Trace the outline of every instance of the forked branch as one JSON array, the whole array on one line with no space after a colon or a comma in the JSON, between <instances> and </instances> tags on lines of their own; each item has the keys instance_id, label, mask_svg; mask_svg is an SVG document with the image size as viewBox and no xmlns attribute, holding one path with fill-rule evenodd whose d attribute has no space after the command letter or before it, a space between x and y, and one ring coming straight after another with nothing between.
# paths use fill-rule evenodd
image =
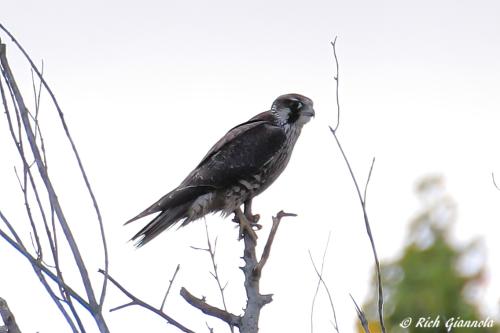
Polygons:
<instances>
[{"instance_id":1,"label":"forked branch","mask_svg":"<svg viewBox=\"0 0 500 333\"><path fill-rule=\"evenodd\" d=\"M357 195L362 208L366 231L370 241L376 267L378 290L378 308L379 322L383 333L386 332L383 315L383 311L384 301L380 265L367 213L366 208L366 198L367 190L372 173L375 160L375 158L373 158L372 162L365 186L364 192L363 196L349 161L338 138L337 133L339 126L340 113L339 92L339 70L338 59L336 51L336 42L337 38L330 44L332 45L336 66L336 72L334 76L336 83L337 116L337 123L335 127L330 126L330 130L334 137L338 147L348 168L350 174L356 189Z\"/></svg>"},{"instance_id":2,"label":"forked branch","mask_svg":"<svg viewBox=\"0 0 500 333\"><path fill-rule=\"evenodd\" d=\"M21 333L21 331L18 326L16 322L15 318L13 314L8 306L7 302L2 298L0 296L0 318L1 316L3 323L4 321L4 326L0 326L0 331L1 333L5 327L7 333Z\"/></svg>"},{"instance_id":3,"label":"forked branch","mask_svg":"<svg viewBox=\"0 0 500 333\"><path fill-rule=\"evenodd\" d=\"M206 252L210 255L212 266L213 272L210 273L216 282L220 293L223 307L227 314L228 310L225 297L225 289L227 286L227 282L223 285L219 274L218 267L216 260L217 238L216 236L213 246L209 235L208 226L205 219L205 227L207 243L207 248L202 248L191 246L193 249ZM234 331L234 325L229 324L230 331L233 333ZM182 289L180 294L193 306L197 307L184 297ZM190 294L186 289L186 295ZM192 300L195 301L195 298Z\"/></svg>"},{"instance_id":4,"label":"forked branch","mask_svg":"<svg viewBox=\"0 0 500 333\"><path fill-rule=\"evenodd\" d=\"M243 258L245 265L241 269L244 274L244 284L247 297L247 301L243 315L239 316L227 311L208 304L204 298L198 298L194 296L185 288L181 288L181 296L190 304L204 313L215 318L222 320L231 327L237 327L241 333L257 333L261 308L272 301L272 294L260 294L260 280L263 269L270 255L273 242L282 218L289 216L296 216L295 214L287 213L280 211L273 219L273 224L260 260L257 259L256 250L256 243L254 239L246 229L243 234L244 248Z\"/></svg>"},{"instance_id":5,"label":"forked branch","mask_svg":"<svg viewBox=\"0 0 500 333\"><path fill-rule=\"evenodd\" d=\"M77 309L73 305L73 299L77 299L82 304L88 305L84 308L90 312L101 332L109 332L102 314L101 308L105 297L106 281L104 279L99 301L92 285L85 261L80 251L55 190L48 172L43 139L38 121L40 87L35 94L35 114L30 113L7 60L5 44L0 43L0 67L2 76L0 80L0 92L10 132L22 163L22 175L18 177L21 189L24 197L26 210L31 227L36 257L30 262L40 280L74 332L85 332L84 327ZM66 242L69 247L85 291L85 301L77 298L64 281L58 261L57 239L55 234L56 224L61 228ZM61 111L54 96L42 75L26 52L14 37L4 26L0 24L0 30L7 34L29 62L32 70L36 73L41 84L51 96L68 139L72 147L80 168L81 175L86 179L86 175L73 142ZM28 198L32 198L31 192L28 196L28 190L33 192L36 201L34 207L38 207L54 263L54 267L47 266L44 262L42 244L39 240L37 224L32 214ZM10 243L27 258L31 256L12 226L8 228L14 238L9 237L6 233L1 234L4 239L10 238ZM101 230L100 236L103 242L104 254L104 266L107 267L107 251L104 232L97 203L93 200ZM58 293L46 282L46 275L55 281L59 289ZM43 191L50 203L44 206L41 199ZM31 170L31 166L35 166L38 171L37 177ZM52 231L49 226L48 216L52 216ZM2 219L6 225L8 220L4 215ZM87 189L91 192L90 187L86 180ZM44 190L39 192L37 184ZM2 88L5 82L6 89ZM11 104L13 111L9 110Z\"/></svg>"},{"instance_id":6,"label":"forked branch","mask_svg":"<svg viewBox=\"0 0 500 333\"><path fill-rule=\"evenodd\" d=\"M109 311L115 311L130 306L134 305L142 307L154 313L162 318L166 320L166 322L176 327L182 331L188 333L195 333L174 319L163 311L162 307L157 308L140 299L134 295L130 292L104 270L99 270L99 274L100 273L107 276L105 277L114 285L125 295L130 299L130 302L112 309Z\"/></svg>"},{"instance_id":7,"label":"forked branch","mask_svg":"<svg viewBox=\"0 0 500 333\"><path fill-rule=\"evenodd\" d=\"M316 273L318 278L318 282L316 288L315 293L313 297L311 308L310 319L310 332L313 333L314 331L314 327L313 322L314 318L314 311L316 299L319 291L319 287L322 285L326 291L329 301L332 312L333 318L333 326L337 333L340 333L338 325L337 318L332 296L328 286L324 280L323 276L323 272L325 263L326 255L330 239L330 233L329 233L326 245L323 254L320 271L317 267L313 259L310 250L309 253L310 260Z\"/></svg>"}]
</instances>

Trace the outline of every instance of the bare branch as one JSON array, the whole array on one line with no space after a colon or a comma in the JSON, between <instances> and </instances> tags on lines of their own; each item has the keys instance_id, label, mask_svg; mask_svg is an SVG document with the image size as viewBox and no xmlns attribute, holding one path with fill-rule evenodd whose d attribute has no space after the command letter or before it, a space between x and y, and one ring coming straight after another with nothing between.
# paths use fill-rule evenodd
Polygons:
<instances>
[{"instance_id":1,"label":"bare branch","mask_svg":"<svg viewBox=\"0 0 500 333\"><path fill-rule=\"evenodd\" d=\"M247 297L247 301L245 311L241 321L240 333L254 333L258 332L258 325L261 308L272 301L272 294L264 295L260 294L260 281L262 270L269 256L271 246L281 218L287 216L292 216L295 214L290 214L280 211L273 219L273 227L266 245L268 249L264 251L260 262L257 261L256 250L256 243L249 232L246 229L243 236L244 244L244 253L243 258L245 265L241 268L244 274L245 278L244 284ZM245 215L241 214L240 218L246 219Z\"/></svg>"},{"instance_id":2,"label":"bare branch","mask_svg":"<svg viewBox=\"0 0 500 333\"><path fill-rule=\"evenodd\" d=\"M172 277L169 281L169 285L162 301L162 303L160 307L160 311L164 311L163 310L165 303L170 291L176 276L180 268L180 264L178 264L174 273Z\"/></svg>"},{"instance_id":3,"label":"bare branch","mask_svg":"<svg viewBox=\"0 0 500 333\"><path fill-rule=\"evenodd\" d=\"M247 300L243 315L238 316L228 312L226 306L224 310L211 305L206 302L205 298L198 298L189 293L186 288L181 288L181 295L187 302L207 315L218 318L228 324L232 330L237 327L240 333L257 333L261 308L272 301L272 294L264 295L260 293L260 279L262 274L262 270L268 260L273 242L275 236L281 220L284 217L297 215L280 211L273 219L273 224L260 260L257 261L255 233L251 228L241 228L242 236L244 243L244 251L242 259L244 260L244 266L240 267L244 274L244 284ZM191 247L194 249L209 252L212 258L212 262L214 269L212 275L217 281L222 295L225 287L222 287L217 271L217 266L215 262L215 250L212 246L207 227L207 248ZM236 210L236 214L240 222L250 226L247 216L240 210ZM208 331L213 331L210 327Z\"/></svg>"},{"instance_id":4,"label":"bare branch","mask_svg":"<svg viewBox=\"0 0 500 333\"><path fill-rule=\"evenodd\" d=\"M79 250L63 213L55 192L41 157L28 116L27 108L11 72L4 51L0 55L1 63L4 75L6 75L8 79L9 85L13 90L19 110L21 114L21 119L25 129L28 140L41 176L44 182L50 197L51 202L53 202L56 213L57 214L77 264L88 296L91 304L96 304L95 298L87 271ZM0 28L7 32L4 27L0 24Z\"/></svg>"},{"instance_id":5,"label":"bare branch","mask_svg":"<svg viewBox=\"0 0 500 333\"><path fill-rule=\"evenodd\" d=\"M329 245L331 234L331 232L329 232L322 258L321 268L319 273L320 277L318 281L311 305L310 322L310 329L311 333L315 332L314 331L314 327L313 318L316 299L318 294L322 279L324 267L326 256ZM336 316L334 316L334 320L335 320L334 326L336 326L336 330L338 331L338 325L336 320ZM332 310L335 315L335 311L333 307ZM311 253L310 256L311 258ZM314 267L314 262L313 265Z\"/></svg>"},{"instance_id":6,"label":"bare branch","mask_svg":"<svg viewBox=\"0 0 500 333\"><path fill-rule=\"evenodd\" d=\"M35 81L34 73L33 69L31 69L31 73L32 85L34 95L35 105L35 113L34 117L32 117L36 124L37 122L38 124L38 118L40 106L40 100L41 96L42 88L43 87L41 82L39 82L38 88L38 92ZM37 132L39 131L40 127L37 125L35 128L35 139L37 136ZM41 71L41 75L43 76L44 67L43 60L42 62ZM43 139L42 141L42 147L43 145Z\"/></svg>"},{"instance_id":7,"label":"bare branch","mask_svg":"<svg viewBox=\"0 0 500 333\"><path fill-rule=\"evenodd\" d=\"M493 172L492 173L492 177L493 185L494 185L496 189L500 191L500 187L497 183L495 179L495 176Z\"/></svg>"},{"instance_id":8,"label":"bare branch","mask_svg":"<svg viewBox=\"0 0 500 333\"><path fill-rule=\"evenodd\" d=\"M7 302L2 298L0 296L0 315L4 323L8 333L21 333L21 331L18 326L16 322L15 318L13 314L8 306Z\"/></svg>"},{"instance_id":9,"label":"bare branch","mask_svg":"<svg viewBox=\"0 0 500 333\"><path fill-rule=\"evenodd\" d=\"M209 272L215 280L217 284L220 294L223 306L226 313L228 310L226 303L224 290L227 285L227 281L223 287L220 278L218 271L218 267L215 259L215 255L217 243L217 238L215 239L214 246L212 246L212 241L211 243L208 227L206 220L205 221L205 227L207 244L207 248L199 248L192 246L190 247L196 250L200 250L208 252L210 256L213 270L213 272ZM234 326L228 323L230 331L234 333Z\"/></svg>"},{"instance_id":10,"label":"bare branch","mask_svg":"<svg viewBox=\"0 0 500 333\"><path fill-rule=\"evenodd\" d=\"M132 300L131 302L120 305L110 309L109 311L112 312L125 308L129 306L136 305Z\"/></svg>"},{"instance_id":11,"label":"bare branch","mask_svg":"<svg viewBox=\"0 0 500 333\"><path fill-rule=\"evenodd\" d=\"M367 191L368 187L371 177L375 161L375 157L373 157L372 162L370 167L369 172L365 186L363 197L363 202L366 207L366 205Z\"/></svg>"},{"instance_id":12,"label":"bare branch","mask_svg":"<svg viewBox=\"0 0 500 333\"><path fill-rule=\"evenodd\" d=\"M360 308L356 302L351 294L349 294L355 306L356 312L358 316L358 318L362 326L365 333L370 333L368 322L364 313Z\"/></svg>"},{"instance_id":13,"label":"bare branch","mask_svg":"<svg viewBox=\"0 0 500 333\"><path fill-rule=\"evenodd\" d=\"M334 130L335 131L337 130L340 123L340 112L339 91L339 64L337 55L336 50L336 45L337 37L336 35L333 42L331 42L331 43L334 55L335 62L336 66L336 73L334 77L334 79L336 82L336 95L337 115L337 122L335 127Z\"/></svg>"},{"instance_id":14,"label":"bare branch","mask_svg":"<svg viewBox=\"0 0 500 333\"><path fill-rule=\"evenodd\" d=\"M16 173L24 198L26 210L35 238L37 246L35 250L37 254L37 261L43 265L43 257L42 248L40 243L36 226L32 216L30 206L27 197L28 186L27 183L27 176L29 176L30 185L33 191L43 222L55 264L54 265L58 279L58 285L61 296L68 305L75 319L80 327L80 331L84 331L83 325L75 308L72 303L71 296L71 291L67 290L62 273L59 267L57 245L55 239L53 240L46 218L44 208L41 202L36 183L33 177L30 166L28 166L22 144L18 142L14 132L11 117L10 119L9 109L5 100L5 96L2 82L0 82L0 89L12 138L18 150L19 154L24 166L23 182ZM40 280L74 331L76 331L71 320L66 311L61 305L59 300L55 295L51 288L46 282L38 267L34 266L33 267ZM20 127L19 113L16 107L16 117L18 125ZM43 137L40 130L40 139L43 145ZM39 127L36 119L35 126ZM21 245L20 239L16 241ZM47 160L44 155L45 162Z\"/></svg>"},{"instance_id":15,"label":"bare branch","mask_svg":"<svg viewBox=\"0 0 500 333\"><path fill-rule=\"evenodd\" d=\"M204 298L198 298L192 295L186 288L182 287L180 291L180 294L189 304L198 309L207 315L217 318L225 322L232 327L240 327L241 323L241 317L233 314L225 310L220 309L207 303Z\"/></svg>"},{"instance_id":16,"label":"bare branch","mask_svg":"<svg viewBox=\"0 0 500 333\"><path fill-rule=\"evenodd\" d=\"M33 244L34 249L37 255L37 258L41 259L43 255L42 252L42 248L39 237L37 228L32 214L31 209L28 198L28 191L27 180L29 169L26 165L24 165L23 172L23 180L21 180L17 172L17 170L14 166L15 173L21 190L23 194L24 204L26 211L31 227L35 242Z\"/></svg>"},{"instance_id":17,"label":"bare branch","mask_svg":"<svg viewBox=\"0 0 500 333\"><path fill-rule=\"evenodd\" d=\"M279 211L277 216L272 218L273 222L272 227L265 246L260 260L255 268L254 274L260 278L261 272L269 257L272 245L277 231L282 218L285 217L296 217L298 214L290 213L286 213L283 211Z\"/></svg>"},{"instance_id":18,"label":"bare branch","mask_svg":"<svg viewBox=\"0 0 500 333\"><path fill-rule=\"evenodd\" d=\"M97 323L100 327L101 331L108 331L100 315L105 296L107 283L106 274L103 283L99 302L98 304L89 279L88 274L77 245L67 223L51 182L48 176L47 171L40 154L33 131L29 122L27 109L8 66L5 56L5 52L3 52L2 63L3 68L9 78L9 82L14 92L21 113L21 117L38 169L48 191L51 203L57 216L76 262L90 303L93 307L98 305L97 318ZM12 34L0 23L0 29L4 31L11 39L28 61L49 94L59 115L61 122L78 164L81 173L95 209L99 225L104 255L104 265L106 272L108 269L109 261L107 247L102 218L96 199L85 171L80 157L66 123L63 113L54 94L31 58Z\"/></svg>"},{"instance_id":19,"label":"bare branch","mask_svg":"<svg viewBox=\"0 0 500 333\"><path fill-rule=\"evenodd\" d=\"M213 269L213 273L212 275L216 281L220 292L221 298L223 304L224 310L228 311L225 298L224 290L225 286L223 288L221 281L218 271L216 262L215 257L216 246L217 242L217 238L216 238L214 247L212 247L212 244L210 240L207 222L205 220L205 227L206 231L207 243L208 248L207 249L210 255ZM231 330L232 332L232 327Z\"/></svg>"},{"instance_id":20,"label":"bare branch","mask_svg":"<svg viewBox=\"0 0 500 333\"><path fill-rule=\"evenodd\" d=\"M54 240L53 240L47 221L44 208L42 204L35 180L27 161L21 139L21 124L19 110L16 106L15 108L17 124L19 135L19 140L15 135L11 118L2 83L0 80L0 90L7 120L12 139L18 150L19 155L23 163L23 180L22 182L16 171L16 173L24 198L26 210L36 240L37 248L36 250L37 256L36 262L43 265L43 255L35 223L32 217L30 206L27 197L28 186L27 183L27 176L29 176L30 186L33 191L39 211L40 212L55 264L54 265L58 279L58 285L61 296L68 305L75 319L79 325L82 332L83 328L78 314L72 303L71 296L72 292L68 290L61 271L59 265L58 259L57 242L55 238L55 227L53 227L54 231ZM62 313L73 330L77 331L65 308L63 308L58 297L54 293L51 287L47 283L41 272L40 268L32 263L34 269L41 282ZM17 235L10 226L10 231L17 238L15 239L22 248L25 248ZM43 137L40 130L39 132L45 164L46 160L43 144ZM11 97L15 107L15 99L10 86L8 87L11 92ZM7 74L2 70L3 77L8 82ZM1 52L5 52L5 47L2 43L1 48ZM36 118L34 127L39 128Z\"/></svg>"},{"instance_id":21,"label":"bare branch","mask_svg":"<svg viewBox=\"0 0 500 333\"><path fill-rule=\"evenodd\" d=\"M184 332L191 333L195 333L178 322L164 312L158 308L156 308L138 298L131 293L113 278L109 274L109 273L101 269L100 268L99 273L107 275L107 279L114 285L124 294L132 301L122 306L120 306L113 309L116 310L121 309L128 306L135 305L142 307L154 313L164 319L170 324L174 326L180 330Z\"/></svg>"},{"instance_id":22,"label":"bare branch","mask_svg":"<svg viewBox=\"0 0 500 333\"><path fill-rule=\"evenodd\" d=\"M71 328L74 333L84 332L84 331L78 316L72 311L74 318L71 317L62 303L60 298L57 297L45 277L45 275L54 281L59 285L63 285L63 287L67 292L67 294L74 298L86 309L91 313L91 309L88 303L77 293L68 286L64 284L60 277L56 275L45 266L42 261L30 255L22 243L19 237L5 216L4 216L0 210L0 218L7 226L13 235L14 239L11 238L0 229L0 237L4 238L11 246L28 259L40 281L52 299ZM78 330L73 320L74 319L80 327L80 330Z\"/></svg>"},{"instance_id":23,"label":"bare branch","mask_svg":"<svg viewBox=\"0 0 500 333\"><path fill-rule=\"evenodd\" d=\"M8 88L12 98L15 111L18 131L18 137L16 137L5 94L2 81L0 79L0 90L7 120L10 132L23 164L23 182L16 173L24 198L26 209L36 241L37 247L36 251L37 255L36 259L30 256L16 232L0 211L2 219L15 239L15 241L9 238L8 241L20 252L24 254L26 258L30 259L31 264L40 281L66 320L73 332L79 332L74 323L67 310L63 306L59 297L57 297L42 272L50 276L58 284L61 294L68 305L72 313L75 320L80 328L80 332L84 332L82 324L76 311L71 302L71 297L75 297L78 299L78 295L65 285L63 278L56 261L57 276L50 273L53 273L44 266L42 248L38 239L38 233L32 217L27 197L28 186L27 185L27 176L29 176L29 180L46 229L48 238L52 249L52 241L45 216L44 209L41 203L35 181L34 181L30 166L26 160L22 142L22 137L21 122L19 114L19 109L16 105L12 87L8 84ZM5 56L5 45L0 43L0 56ZM2 70L2 75L6 81L8 83L8 78L2 65ZM78 300L91 312L91 310L83 299ZM7 240L8 236L2 232L1 235ZM40 134L40 138L43 145L43 138Z\"/></svg>"},{"instance_id":24,"label":"bare branch","mask_svg":"<svg viewBox=\"0 0 500 333\"><path fill-rule=\"evenodd\" d=\"M339 125L339 121L334 128L330 127L330 129L341 152L355 186L356 190L363 212L365 224L365 228L371 244L373 254L376 267L378 288L378 312L380 325L383 333L387 333L386 332L383 316L383 304L384 306L383 291L381 276L380 265L371 229L366 209L366 191L372 172L374 161L373 159L369 174L365 188L365 192L363 196L362 195L357 181L351 166L347 157L337 136L337 132ZM332 44L335 60L338 65L338 63L335 45L336 38ZM336 82L337 102L338 100L338 88L339 84L338 77L338 67L337 65ZM340 105L337 103L337 112L340 113Z\"/></svg>"},{"instance_id":25,"label":"bare branch","mask_svg":"<svg viewBox=\"0 0 500 333\"><path fill-rule=\"evenodd\" d=\"M48 173L43 139L38 122L39 98L41 91L37 94L35 89L35 104L37 111L35 116L29 112L7 60L4 44L0 44L0 65L2 74L10 93L16 116L18 131L18 138L13 132L4 92L2 87L2 99L8 120L10 129L24 167L23 180L23 193L26 198L28 189L28 177L40 210L51 249L55 261L56 275L44 266L41 249L37 240L38 232L31 216L30 209L26 199L25 202L38 249L36 262L30 261L37 275L51 297L56 303L58 307L74 331L86 332L76 308L72 304L73 296L64 282L58 262L57 240L52 238L40 199L36 189L36 184L31 173L31 165L36 165L41 179L47 192L51 210L56 215L77 266L88 300L86 308L92 315L101 333L110 332L102 315L101 305L104 299L105 283L101 295L101 303L97 302L85 264L64 214ZM62 299L68 306L78 327L76 328L66 309L62 306L61 301L54 293L52 289L46 282L42 272L52 277L58 284ZM22 47L5 27L0 24L0 28L9 36L25 56L40 79L41 84L49 91L50 89L45 82L40 71L36 67ZM34 162L30 164L26 161L26 155L22 141L23 136L26 137ZM15 249L24 250L25 254L29 254L23 246ZM67 135L69 134L63 119L63 126ZM53 101L57 103L52 93L50 92ZM39 145L38 137L40 141L41 147Z\"/></svg>"},{"instance_id":26,"label":"bare branch","mask_svg":"<svg viewBox=\"0 0 500 333\"><path fill-rule=\"evenodd\" d=\"M21 254L28 259L29 262L35 267L41 270L45 274L52 280L57 283L65 283L61 279L39 261L30 254L22 244L8 236L4 231L0 229L0 236L5 240L15 249ZM69 291L70 295L76 300L85 308L89 311L91 311L90 305L75 291L70 287L64 284L64 288ZM11 231L13 230L8 221L0 210L0 217L9 228ZM19 239L18 234L14 234L14 239Z\"/></svg>"},{"instance_id":27,"label":"bare branch","mask_svg":"<svg viewBox=\"0 0 500 333\"><path fill-rule=\"evenodd\" d=\"M315 264L310 251L308 251L311 262L319 280L325 289L327 293L332 311L334 319L334 327L337 332L339 332L335 308L333 303L333 299L330 292L328 287L322 276L322 274L318 270Z\"/></svg>"}]
</instances>

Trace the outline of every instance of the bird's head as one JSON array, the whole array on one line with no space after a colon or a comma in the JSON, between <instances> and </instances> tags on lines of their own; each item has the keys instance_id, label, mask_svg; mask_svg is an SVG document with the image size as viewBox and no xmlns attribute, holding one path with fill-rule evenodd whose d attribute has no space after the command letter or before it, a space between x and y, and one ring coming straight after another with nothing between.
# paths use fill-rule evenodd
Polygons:
<instances>
[{"instance_id":1,"label":"bird's head","mask_svg":"<svg viewBox=\"0 0 500 333\"><path fill-rule=\"evenodd\" d=\"M280 125L297 125L302 126L315 116L315 112L313 108L313 102L309 98L299 94L287 94L278 97L273 103L271 109L272 114L275 116Z\"/></svg>"}]
</instances>

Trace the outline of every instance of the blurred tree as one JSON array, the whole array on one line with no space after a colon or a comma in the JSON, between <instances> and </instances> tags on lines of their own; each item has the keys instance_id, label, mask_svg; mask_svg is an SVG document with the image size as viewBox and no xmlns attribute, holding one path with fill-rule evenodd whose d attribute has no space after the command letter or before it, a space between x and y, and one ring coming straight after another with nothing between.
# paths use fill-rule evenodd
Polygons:
<instances>
[{"instance_id":1,"label":"blurred tree","mask_svg":"<svg viewBox=\"0 0 500 333\"><path fill-rule=\"evenodd\" d=\"M417 183L416 191L422 206L420 211L411 223L406 245L400 258L394 261L381 264L384 291L386 324L389 331L394 333L431 332L448 332L446 323L453 326L451 332L498 332L498 326L491 328L461 328L456 326L465 323L460 321L483 321L488 318L481 315L478 306L478 297L484 275L484 249L480 240L474 240L465 246L457 247L450 240L451 228L456 216L456 205L446 192L443 179L439 176L429 176ZM372 333L380 332L376 317L377 299L375 288L363 308L367 310L366 316ZM359 333L364 331L359 325Z\"/></svg>"}]
</instances>

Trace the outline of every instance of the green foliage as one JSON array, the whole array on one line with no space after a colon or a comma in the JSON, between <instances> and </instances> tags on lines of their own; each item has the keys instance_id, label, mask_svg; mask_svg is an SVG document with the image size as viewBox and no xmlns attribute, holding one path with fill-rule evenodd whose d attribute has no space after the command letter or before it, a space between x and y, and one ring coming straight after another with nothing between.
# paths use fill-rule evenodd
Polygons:
<instances>
[{"instance_id":1,"label":"green foliage","mask_svg":"<svg viewBox=\"0 0 500 333\"><path fill-rule=\"evenodd\" d=\"M455 247L450 240L451 228L456 216L456 206L445 192L443 181L440 177L429 177L420 182L417 188L417 194L423 203L421 211L411 223L407 243L400 258L392 262L383 263L381 267L385 297L385 319L389 332L448 332L446 323L451 324L451 320L479 321L487 318L479 312L473 292L480 285L484 270L483 262L478 263L469 258L484 258L480 241L471 242L467 247ZM377 301L375 291L364 306L372 328L377 317L375 312ZM498 326L491 328L453 327L452 332L478 332L483 333L498 332ZM400 324L411 316L412 322L404 328Z\"/></svg>"}]
</instances>

